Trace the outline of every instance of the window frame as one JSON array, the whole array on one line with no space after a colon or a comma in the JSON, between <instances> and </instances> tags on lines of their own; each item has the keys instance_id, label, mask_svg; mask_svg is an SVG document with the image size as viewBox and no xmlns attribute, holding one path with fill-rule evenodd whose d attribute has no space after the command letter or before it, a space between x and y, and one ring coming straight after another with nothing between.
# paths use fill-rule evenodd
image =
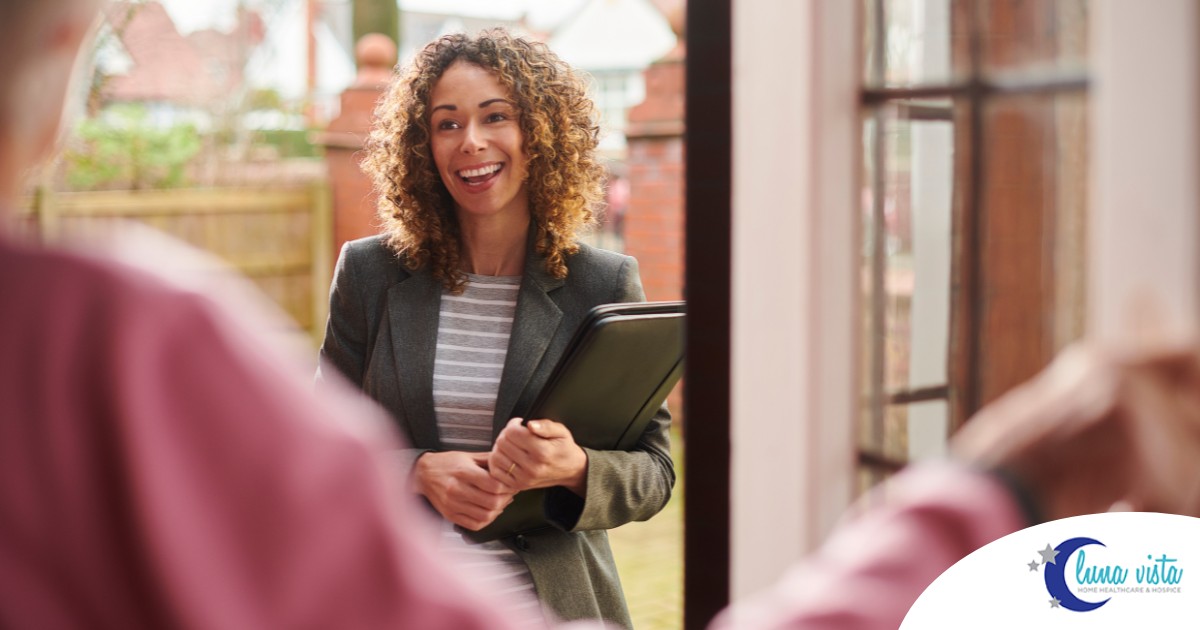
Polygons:
<instances>
[{"instance_id":1,"label":"window frame","mask_svg":"<svg viewBox=\"0 0 1200 630\"><path fill-rule=\"evenodd\" d=\"M954 120L954 108L961 107L967 112L965 129L955 128L955 135L965 135L968 165L964 199L952 207L951 278L952 291L946 384L886 391L884 376L886 328L885 254L883 238L873 238L871 250L868 348L870 379L865 395L870 436L883 436L886 407L946 399L949 411L948 430L951 434L985 403L981 391L981 341L984 309L983 248L987 206L983 198L987 149L986 106L1000 99L1036 95L1056 96L1088 93L1091 81L1086 73L1069 69L997 72L984 70L980 0L951 0L951 13L958 7L967 13L966 76L908 86L886 86L885 79L887 40L886 0L866 0L870 3L873 45L872 76L862 82L859 100L863 115L875 118L871 170L875 175L870 234L879 235L885 232L883 181L886 170L884 108L918 99L948 99L956 103L939 112L934 106L918 112L919 119ZM877 481L904 468L910 461L882 453L882 437L876 445L858 446L858 469Z\"/></svg>"},{"instance_id":2,"label":"window frame","mask_svg":"<svg viewBox=\"0 0 1200 630\"><path fill-rule=\"evenodd\" d=\"M729 601L734 582L732 565L741 556L755 556L753 533L733 527L730 496L737 484L771 484L773 477L732 457L734 431L755 422L765 429L798 422L804 436L819 436L790 445L803 455L816 446L826 449L825 463L780 488L773 502L758 505L741 517L779 524L802 510L819 523L832 522L850 500L849 492L837 497L855 473L857 446L850 432L839 442L837 429L852 424L859 406L855 342L831 334L822 339L820 325L805 330L819 341L801 363L796 379L811 381L825 370L825 398L804 408L766 418L747 418L739 397L758 395L778 401L779 393L745 378L737 399L732 391L732 345L754 323L732 317L731 288L747 259L772 257L770 249L733 252L731 234L741 213L769 211L733 202L734 171L752 171L801 148L816 156L829 147L835 154L862 143L857 116L862 103L858 54L829 54L839 38L859 50L860 3L841 0L752 0L691 0L688 4L687 137L689 360L685 408L688 415L685 524L685 628L699 630ZM1200 319L1200 216L1200 158L1197 154L1200 120L1200 37L1200 6L1190 0L1160 0L1150 12L1137 2L1096 2L1089 14L1093 155L1090 183L1087 322L1090 337L1124 339L1131 300L1157 299L1159 321L1168 332L1193 328ZM787 59L814 88L807 94L804 130L817 130L816 142L805 148L799 135L778 134L775 144L733 161L733 101L746 95L748 81L774 85L779 79L757 74L734 87L732 77L736 51L738 60ZM848 230L837 222L851 216L858 189L858 152L839 171L820 181L823 189L774 211L804 213L820 230L799 245L821 247L821 237L844 238L824 245L857 252L861 225ZM861 306L829 283L816 283L789 270L772 300L822 304L821 316L855 320ZM757 546L776 551L777 559L761 566L761 582L772 582L793 559L794 546L779 550L780 539L802 538L807 549L828 530L794 531L779 528ZM758 12L754 41L732 37L734 23ZM786 18L799 4L812 14L799 32ZM838 273L858 274L859 260L838 262ZM853 80L847 104L836 80L839 74ZM843 113L854 121L844 128L822 126ZM823 33L813 46L795 46L812 33ZM836 398L843 397L844 413L836 413ZM809 160L810 177L820 170Z\"/></svg>"}]
</instances>

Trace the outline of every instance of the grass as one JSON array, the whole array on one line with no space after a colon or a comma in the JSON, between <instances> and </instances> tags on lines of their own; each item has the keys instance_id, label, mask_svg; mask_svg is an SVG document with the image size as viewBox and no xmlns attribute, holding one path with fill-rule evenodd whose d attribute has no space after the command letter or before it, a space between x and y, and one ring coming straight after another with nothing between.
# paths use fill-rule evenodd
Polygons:
<instances>
[{"instance_id":1,"label":"grass","mask_svg":"<svg viewBox=\"0 0 1200 630\"><path fill-rule=\"evenodd\" d=\"M671 499L663 511L648 521L630 523L610 531L610 540L634 624L635 630L679 630L682 626L683 544L682 470L683 455L682 440L677 431L672 432L673 455L677 476L677 483Z\"/></svg>"}]
</instances>

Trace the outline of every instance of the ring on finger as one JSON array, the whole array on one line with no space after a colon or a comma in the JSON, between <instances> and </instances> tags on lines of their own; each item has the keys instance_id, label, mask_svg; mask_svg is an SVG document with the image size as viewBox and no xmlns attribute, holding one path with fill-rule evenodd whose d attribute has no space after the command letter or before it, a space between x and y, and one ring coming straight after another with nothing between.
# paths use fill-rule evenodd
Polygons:
<instances>
[{"instance_id":1,"label":"ring on finger","mask_svg":"<svg viewBox=\"0 0 1200 630\"><path fill-rule=\"evenodd\" d=\"M515 461L511 463L509 469L508 467L507 473L509 476L513 476L513 470L514 470L516 466L516 462Z\"/></svg>"}]
</instances>

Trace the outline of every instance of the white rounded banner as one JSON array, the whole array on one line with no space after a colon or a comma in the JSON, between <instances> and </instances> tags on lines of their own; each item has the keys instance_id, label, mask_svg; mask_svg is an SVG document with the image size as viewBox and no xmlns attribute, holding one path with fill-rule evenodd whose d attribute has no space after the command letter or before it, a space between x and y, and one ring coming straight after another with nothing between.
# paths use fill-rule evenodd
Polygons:
<instances>
[{"instance_id":1,"label":"white rounded banner","mask_svg":"<svg viewBox=\"0 0 1200 630\"><path fill-rule=\"evenodd\" d=\"M900 630L1049 628L1127 628L1149 623L1165 623L1167 628L1200 620L1200 519L1159 513L1115 512L1067 518L1027 528L986 545L952 566L923 592L904 619Z\"/></svg>"}]
</instances>

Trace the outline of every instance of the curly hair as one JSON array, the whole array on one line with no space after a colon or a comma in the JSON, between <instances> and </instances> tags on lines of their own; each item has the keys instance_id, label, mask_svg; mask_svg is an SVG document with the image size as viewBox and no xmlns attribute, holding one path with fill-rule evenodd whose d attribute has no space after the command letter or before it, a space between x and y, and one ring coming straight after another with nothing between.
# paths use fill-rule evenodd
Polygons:
<instances>
[{"instance_id":1,"label":"curly hair","mask_svg":"<svg viewBox=\"0 0 1200 630\"><path fill-rule=\"evenodd\" d=\"M567 275L566 257L578 251L577 234L596 222L595 214L603 195L604 170L595 155L599 135L596 108L587 94L587 81L543 44L514 36L503 29L490 29L473 37L463 34L446 35L428 44L402 74L395 76L377 107L362 166L373 181L378 195L378 209L389 244L412 270L430 263L434 277L453 293L461 293L467 278L460 269L461 235L453 201L439 175L432 155L429 99L436 82L453 63L460 60L488 69L509 92L518 113L528 171L526 184L535 234L534 249L545 258L546 272L560 279Z\"/></svg>"}]
</instances>

